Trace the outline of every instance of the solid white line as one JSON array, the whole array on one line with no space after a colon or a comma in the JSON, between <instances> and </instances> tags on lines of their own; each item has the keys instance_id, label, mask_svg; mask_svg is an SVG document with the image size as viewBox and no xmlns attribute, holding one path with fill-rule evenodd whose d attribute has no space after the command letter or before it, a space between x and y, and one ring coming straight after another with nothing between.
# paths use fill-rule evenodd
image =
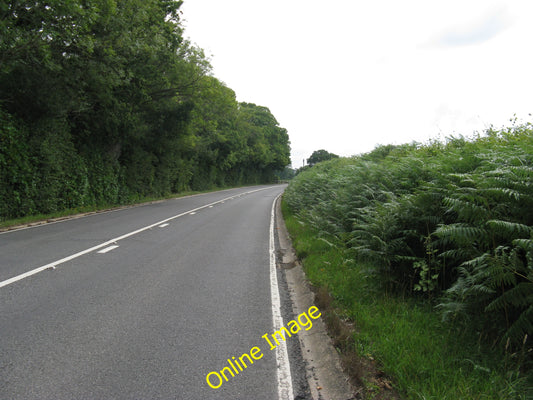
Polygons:
<instances>
[{"instance_id":1,"label":"solid white line","mask_svg":"<svg viewBox=\"0 0 533 400\"><path fill-rule=\"evenodd\" d=\"M274 331L280 330L283 325L283 319L281 315L281 305L277 277L274 233L275 217L275 208L276 202L281 195L280 193L273 202L271 213L269 240L270 264L270 282L271 290L272 312ZM294 400L289 358L285 341L280 341L280 344L275 348L277 365L278 391L278 396L279 400Z\"/></svg>"},{"instance_id":2,"label":"solid white line","mask_svg":"<svg viewBox=\"0 0 533 400\"><path fill-rule=\"evenodd\" d=\"M119 247L118 245L112 245L114 246L110 246L103 249L97 252L100 254L104 254L115 249Z\"/></svg>"},{"instance_id":3,"label":"solid white line","mask_svg":"<svg viewBox=\"0 0 533 400\"><path fill-rule=\"evenodd\" d=\"M0 288L11 284L46 270L48 268L54 267L79 257L86 254L106 247L124 239L163 224L172 220L213 205L223 203L227 198L195 208L150 225L136 230L87 249L37 268L11 278L0 282ZM272 187L266 187L264 188L258 189L243 193L245 194L249 194L271 188Z\"/></svg>"}]
</instances>

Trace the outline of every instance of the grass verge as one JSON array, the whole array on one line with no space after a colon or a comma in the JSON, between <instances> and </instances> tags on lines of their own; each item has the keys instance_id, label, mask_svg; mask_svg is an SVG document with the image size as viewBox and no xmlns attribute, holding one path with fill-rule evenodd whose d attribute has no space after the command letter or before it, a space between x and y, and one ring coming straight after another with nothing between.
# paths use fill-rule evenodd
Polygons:
<instances>
[{"instance_id":1,"label":"grass verge","mask_svg":"<svg viewBox=\"0 0 533 400\"><path fill-rule=\"evenodd\" d=\"M354 379L364 386L365 399L388 399L397 398L396 391L404 399L533 399L532 377L523 374L518 367L524 354L502 352L482 345L478 339L479 335L456 323L443 324L432 306L409 299L400 298L380 291L365 272L368 267L351 260L343 244L319 236L313 227L300 221L291 213L286 204L282 202L282 211L297 254L302 261L307 277L318 292L317 300L331 297L331 304L322 305L321 309L326 307L325 316L338 350L342 352ZM352 327L347 335L346 326ZM388 390L391 384L395 390Z\"/></svg>"}]
</instances>

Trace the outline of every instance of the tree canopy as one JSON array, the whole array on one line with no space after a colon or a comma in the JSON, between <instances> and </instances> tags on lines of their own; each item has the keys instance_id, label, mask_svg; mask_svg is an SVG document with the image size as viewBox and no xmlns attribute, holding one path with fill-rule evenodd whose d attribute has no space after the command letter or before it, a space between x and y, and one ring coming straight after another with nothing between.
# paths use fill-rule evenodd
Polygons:
<instances>
[{"instance_id":1,"label":"tree canopy","mask_svg":"<svg viewBox=\"0 0 533 400\"><path fill-rule=\"evenodd\" d=\"M203 52L184 39L180 7L183 2L171 0L51 0L46 2L25 0L2 2L0 9L0 219L9 218L35 213L46 213L70 207L127 202L146 195L161 195L184 190L272 181L289 163L289 136L267 108L247 103L238 103L234 92L211 74L211 67Z\"/></svg>"},{"instance_id":2,"label":"tree canopy","mask_svg":"<svg viewBox=\"0 0 533 400\"><path fill-rule=\"evenodd\" d=\"M321 149L313 152L312 154L307 160L308 165L312 166L320 162L326 161L334 158L338 158L339 156L335 154L329 152L323 149Z\"/></svg>"}]
</instances>

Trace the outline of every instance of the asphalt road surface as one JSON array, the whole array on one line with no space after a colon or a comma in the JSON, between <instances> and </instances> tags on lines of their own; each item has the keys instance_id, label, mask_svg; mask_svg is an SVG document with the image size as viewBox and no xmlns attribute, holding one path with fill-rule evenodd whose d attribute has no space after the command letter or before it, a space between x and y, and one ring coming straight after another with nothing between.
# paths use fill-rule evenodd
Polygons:
<instances>
[{"instance_id":1,"label":"asphalt road surface","mask_svg":"<svg viewBox=\"0 0 533 400\"><path fill-rule=\"evenodd\" d=\"M270 351L262 336L273 331L269 242L272 204L285 187L276 185L235 189L130 208L0 234L0 399L278 399L288 395L287 388L280 388L280 374L276 351ZM238 360L246 352L247 369L233 363L235 374L230 374L228 360ZM210 382L216 389L209 386L206 377L211 371Z\"/></svg>"}]
</instances>

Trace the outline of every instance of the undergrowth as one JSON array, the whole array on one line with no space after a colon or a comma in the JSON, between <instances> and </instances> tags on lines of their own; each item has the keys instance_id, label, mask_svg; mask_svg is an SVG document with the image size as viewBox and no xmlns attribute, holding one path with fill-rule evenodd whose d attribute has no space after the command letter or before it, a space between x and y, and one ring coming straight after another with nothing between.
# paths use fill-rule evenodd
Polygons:
<instances>
[{"instance_id":1,"label":"undergrowth","mask_svg":"<svg viewBox=\"0 0 533 400\"><path fill-rule=\"evenodd\" d=\"M302 260L306 274L313 285L319 288L326 288L334 300L336 308L342 312L342 317L353 322L352 340L355 352L361 357L378 361L382 370L393 379L394 387L407 399L527 399L527 386L532 384L520 370L522 354L515 354L505 349L496 350L480 341L477 333L458 323L443 324L440 317L430 304L380 291L369 274L369 267L354 261L340 243L321 240L316 229L300 220L290 212L284 202L284 214L286 223L298 255ZM359 376L354 378L365 384L364 372L356 365Z\"/></svg>"},{"instance_id":2,"label":"undergrowth","mask_svg":"<svg viewBox=\"0 0 533 400\"><path fill-rule=\"evenodd\" d=\"M359 356L376 359L393 379L398 390L409 399L532 399L533 271L533 135L530 124L497 131L489 130L485 136L472 139L454 138L445 143L431 143L427 145L382 146L365 155L322 163L297 175L284 194L284 215L296 249L313 284L327 288L344 314L355 323L354 345Z\"/></svg>"}]
</instances>

